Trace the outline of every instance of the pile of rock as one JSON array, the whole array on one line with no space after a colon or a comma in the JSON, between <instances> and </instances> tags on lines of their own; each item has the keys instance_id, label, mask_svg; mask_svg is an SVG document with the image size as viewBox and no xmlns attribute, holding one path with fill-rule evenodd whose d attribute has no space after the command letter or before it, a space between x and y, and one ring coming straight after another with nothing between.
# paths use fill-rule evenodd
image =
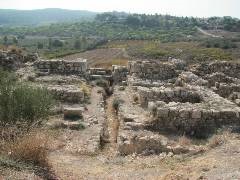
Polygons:
<instances>
[{"instance_id":1,"label":"pile of rock","mask_svg":"<svg viewBox=\"0 0 240 180\"><path fill-rule=\"evenodd\" d=\"M35 67L41 72L38 74L42 75L55 74L71 74L82 75L86 73L88 68L87 63L87 61L88 60L79 58L79 59L68 61L70 60L40 60L36 62L35 63Z\"/></svg>"}]
</instances>

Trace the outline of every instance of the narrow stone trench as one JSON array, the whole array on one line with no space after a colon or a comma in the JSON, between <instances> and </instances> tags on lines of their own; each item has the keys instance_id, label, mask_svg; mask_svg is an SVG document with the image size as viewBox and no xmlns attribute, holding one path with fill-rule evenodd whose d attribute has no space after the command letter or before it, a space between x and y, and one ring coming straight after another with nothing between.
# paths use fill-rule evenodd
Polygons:
<instances>
[{"instance_id":1,"label":"narrow stone trench","mask_svg":"<svg viewBox=\"0 0 240 180\"><path fill-rule=\"evenodd\" d=\"M105 103L105 109L106 115L104 131L104 136L103 138L104 140L102 144L103 149L103 152L114 154L117 152L117 141L120 122L116 113L112 105L114 100L114 95L110 95L112 96L107 97Z\"/></svg>"}]
</instances>

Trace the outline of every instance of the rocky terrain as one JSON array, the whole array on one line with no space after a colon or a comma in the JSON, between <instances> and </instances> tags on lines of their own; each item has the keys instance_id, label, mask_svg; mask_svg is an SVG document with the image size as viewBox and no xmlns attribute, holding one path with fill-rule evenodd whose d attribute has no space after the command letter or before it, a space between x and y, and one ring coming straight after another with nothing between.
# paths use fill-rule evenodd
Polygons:
<instances>
[{"instance_id":1,"label":"rocky terrain","mask_svg":"<svg viewBox=\"0 0 240 180\"><path fill-rule=\"evenodd\" d=\"M240 64L235 62L214 61L197 64L188 64L183 60L171 58L163 61L130 60L127 66L116 65L111 68L95 67L94 63L85 59L74 59L74 55L65 59L45 60L37 58L26 62L22 57L12 61L16 55L5 55L10 52L0 52L0 63L3 68L15 70L21 81L28 81L34 86L42 86L53 95L57 102L46 125L46 129L54 129L57 133L49 150L49 160L56 179L201 179L240 179L239 158L240 148L239 144L240 102ZM22 174L21 178L28 179L36 177ZM4 173L3 178L8 177L8 172Z\"/></svg>"}]
</instances>

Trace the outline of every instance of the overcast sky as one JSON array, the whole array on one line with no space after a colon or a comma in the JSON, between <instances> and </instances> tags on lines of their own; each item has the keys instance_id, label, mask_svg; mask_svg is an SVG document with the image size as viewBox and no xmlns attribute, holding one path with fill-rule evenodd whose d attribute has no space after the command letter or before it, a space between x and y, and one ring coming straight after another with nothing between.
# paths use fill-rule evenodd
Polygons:
<instances>
[{"instance_id":1,"label":"overcast sky","mask_svg":"<svg viewBox=\"0 0 240 180\"><path fill-rule=\"evenodd\" d=\"M118 11L122 11L134 13L145 13L152 14L156 13L163 14L167 14L181 16L207 17L212 16L231 16L240 18L240 0L0 0L0 8L5 9L32 9L55 8L71 9L82 10L87 10L99 12L113 11L114 10Z\"/></svg>"}]
</instances>

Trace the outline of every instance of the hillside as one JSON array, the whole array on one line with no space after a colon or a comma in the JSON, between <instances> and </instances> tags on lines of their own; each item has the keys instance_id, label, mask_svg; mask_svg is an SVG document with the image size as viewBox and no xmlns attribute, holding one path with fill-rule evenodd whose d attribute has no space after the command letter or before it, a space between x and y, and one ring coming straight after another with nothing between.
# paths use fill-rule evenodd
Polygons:
<instances>
[{"instance_id":1,"label":"hillside","mask_svg":"<svg viewBox=\"0 0 240 180\"><path fill-rule=\"evenodd\" d=\"M16 10L0 9L0 25L3 26L9 26L38 25L44 25L52 23L66 22L73 21L90 20L94 18L96 14L95 12L86 11L82 10L75 10L55 9L51 9L31 10Z\"/></svg>"}]
</instances>

